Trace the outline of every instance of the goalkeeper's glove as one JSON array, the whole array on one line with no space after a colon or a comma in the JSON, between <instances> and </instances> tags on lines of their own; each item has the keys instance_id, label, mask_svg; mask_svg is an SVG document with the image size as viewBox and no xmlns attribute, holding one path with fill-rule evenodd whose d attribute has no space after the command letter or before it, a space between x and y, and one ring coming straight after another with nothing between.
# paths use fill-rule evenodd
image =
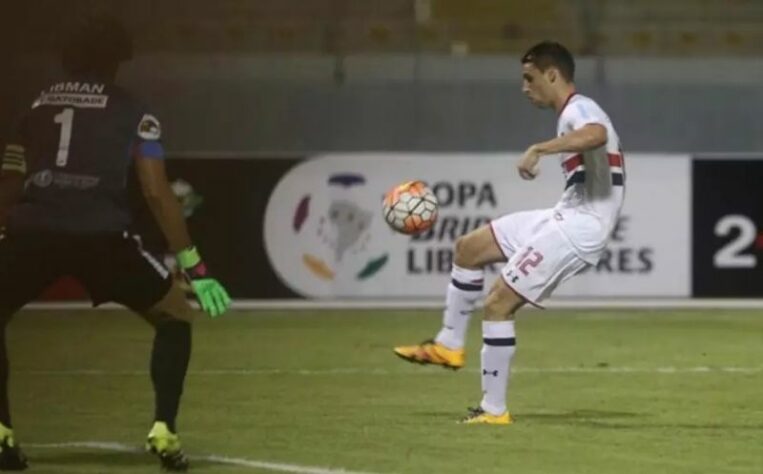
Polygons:
<instances>
[{"instance_id":1,"label":"goalkeeper's glove","mask_svg":"<svg viewBox=\"0 0 763 474\"><path fill-rule=\"evenodd\" d=\"M206 266L202 260L196 247L192 246L183 250L177 254L177 260L180 267L186 276L203 310L213 318L221 315L226 312L230 305L231 300L225 288L215 279L209 276Z\"/></svg>"}]
</instances>

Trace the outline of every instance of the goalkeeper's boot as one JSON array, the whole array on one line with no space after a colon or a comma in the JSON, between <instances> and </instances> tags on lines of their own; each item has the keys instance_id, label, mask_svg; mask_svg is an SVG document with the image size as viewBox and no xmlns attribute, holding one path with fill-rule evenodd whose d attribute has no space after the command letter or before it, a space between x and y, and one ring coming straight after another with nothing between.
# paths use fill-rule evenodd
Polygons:
<instances>
[{"instance_id":1,"label":"goalkeeper's boot","mask_svg":"<svg viewBox=\"0 0 763 474\"><path fill-rule=\"evenodd\" d=\"M394 353L399 357L413 363L438 365L455 370L462 368L465 364L465 351L462 349L450 349L441 344L430 339L417 345L394 347Z\"/></svg>"},{"instance_id":2,"label":"goalkeeper's boot","mask_svg":"<svg viewBox=\"0 0 763 474\"><path fill-rule=\"evenodd\" d=\"M16 442L14 438L13 431L0 423L0 471L20 471L25 470L28 466L26 458L20 447Z\"/></svg>"},{"instance_id":3,"label":"goalkeeper's boot","mask_svg":"<svg viewBox=\"0 0 763 474\"><path fill-rule=\"evenodd\" d=\"M165 423L156 421L148 435L146 443L146 450L157 455L164 470L176 472L183 472L187 470L189 466L189 461L186 455L183 453L178 435L171 432Z\"/></svg>"},{"instance_id":4,"label":"goalkeeper's boot","mask_svg":"<svg viewBox=\"0 0 763 474\"><path fill-rule=\"evenodd\" d=\"M479 407L468 409L469 413L467 416L460 420L460 423L465 424L481 424L504 425L508 425L513 423L513 420L509 412L507 411L500 415L493 415L485 411Z\"/></svg>"}]
</instances>

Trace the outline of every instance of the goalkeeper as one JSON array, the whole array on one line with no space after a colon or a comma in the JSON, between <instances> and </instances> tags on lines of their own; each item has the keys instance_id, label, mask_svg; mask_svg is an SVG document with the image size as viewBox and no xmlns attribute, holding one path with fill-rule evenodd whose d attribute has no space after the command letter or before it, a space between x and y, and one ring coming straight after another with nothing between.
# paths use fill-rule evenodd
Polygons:
<instances>
[{"instance_id":1,"label":"goalkeeper","mask_svg":"<svg viewBox=\"0 0 763 474\"><path fill-rule=\"evenodd\" d=\"M159 120L114 81L119 64L131 57L131 38L117 21L102 18L86 21L71 37L64 47L63 65L67 74L49 85L20 120L2 156L0 176L0 470L24 470L28 464L14 437L8 399L8 371L5 330L12 315L62 275L71 275L84 284L95 306L110 300L123 305L145 318L155 329L150 371L155 393L155 411L146 446L168 471L185 471L189 462L181 449L175 423L191 351L191 324L194 313L181 286L161 263L142 248L139 236L130 233L131 213L127 206L126 175L134 168L145 200L189 281L203 310L213 318L225 313L231 302L224 288L211 277L199 253L192 244L180 206L167 181Z\"/></svg>"}]
</instances>

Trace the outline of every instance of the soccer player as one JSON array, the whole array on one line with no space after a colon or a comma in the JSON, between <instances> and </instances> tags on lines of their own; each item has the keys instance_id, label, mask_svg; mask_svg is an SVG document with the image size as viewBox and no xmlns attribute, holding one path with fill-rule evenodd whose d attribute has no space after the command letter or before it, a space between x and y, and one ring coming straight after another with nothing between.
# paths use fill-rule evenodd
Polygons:
<instances>
[{"instance_id":1,"label":"soccer player","mask_svg":"<svg viewBox=\"0 0 763 474\"><path fill-rule=\"evenodd\" d=\"M28 465L13 435L8 396L8 363L4 331L12 315L61 275L73 275L85 286L95 306L107 301L119 302L145 318L155 329L150 371L155 393L155 415L145 446L158 456L164 469L183 472L189 466L176 433L175 422L191 351L191 325L193 313L182 290L162 264L142 249L139 237L127 231L132 220L127 206L126 183L129 169L134 167L146 202L190 282L203 310L213 317L223 314L231 302L224 288L211 277L190 238L181 209L167 182L159 121L125 91L113 83L120 63L132 57L131 38L119 22L106 18L91 18L78 28L64 46L63 63L66 76L45 89L21 120L3 154L0 178L0 227L5 226L0 238L0 470L22 470Z\"/></svg>"},{"instance_id":2,"label":"soccer player","mask_svg":"<svg viewBox=\"0 0 763 474\"><path fill-rule=\"evenodd\" d=\"M598 262L616 224L624 198L624 165L618 136L607 114L591 99L577 93L574 82L575 65L571 53L559 43L542 42L529 49L521 58L523 73L523 92L535 106L554 110L559 117L556 138L529 146L516 166L522 179L531 180L537 176L539 159L550 155L559 156L565 182L562 197L553 208L521 212L505 215L457 240L441 329L434 339L417 345L396 347L394 353L409 362L439 365L454 369L462 368L465 362L464 343L470 316L483 291L484 265L497 262L507 262L487 295L484 306L482 363L482 399L479 407L470 409L463 423L506 424L513 422L506 404L511 361L516 349L514 315L526 302L538 307L561 283Z\"/></svg>"}]
</instances>

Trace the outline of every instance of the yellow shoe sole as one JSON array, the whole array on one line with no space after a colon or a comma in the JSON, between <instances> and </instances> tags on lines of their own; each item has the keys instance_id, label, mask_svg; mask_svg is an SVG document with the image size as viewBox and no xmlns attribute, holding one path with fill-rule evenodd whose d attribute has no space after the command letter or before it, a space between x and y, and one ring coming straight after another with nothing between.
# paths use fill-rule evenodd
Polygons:
<instances>
[{"instance_id":1,"label":"yellow shoe sole","mask_svg":"<svg viewBox=\"0 0 763 474\"><path fill-rule=\"evenodd\" d=\"M512 424L514 420L508 412L507 412L502 415L497 416L485 413L472 418L461 421L462 424L478 424L501 425L508 425Z\"/></svg>"},{"instance_id":2,"label":"yellow shoe sole","mask_svg":"<svg viewBox=\"0 0 763 474\"><path fill-rule=\"evenodd\" d=\"M453 364L446 360L425 360L418 358L413 354L407 354L401 351L401 348L394 348L393 351L395 355L404 360L411 363L415 363L421 365L438 365L443 367L447 369L456 370L462 369L465 363L457 364Z\"/></svg>"}]
</instances>

